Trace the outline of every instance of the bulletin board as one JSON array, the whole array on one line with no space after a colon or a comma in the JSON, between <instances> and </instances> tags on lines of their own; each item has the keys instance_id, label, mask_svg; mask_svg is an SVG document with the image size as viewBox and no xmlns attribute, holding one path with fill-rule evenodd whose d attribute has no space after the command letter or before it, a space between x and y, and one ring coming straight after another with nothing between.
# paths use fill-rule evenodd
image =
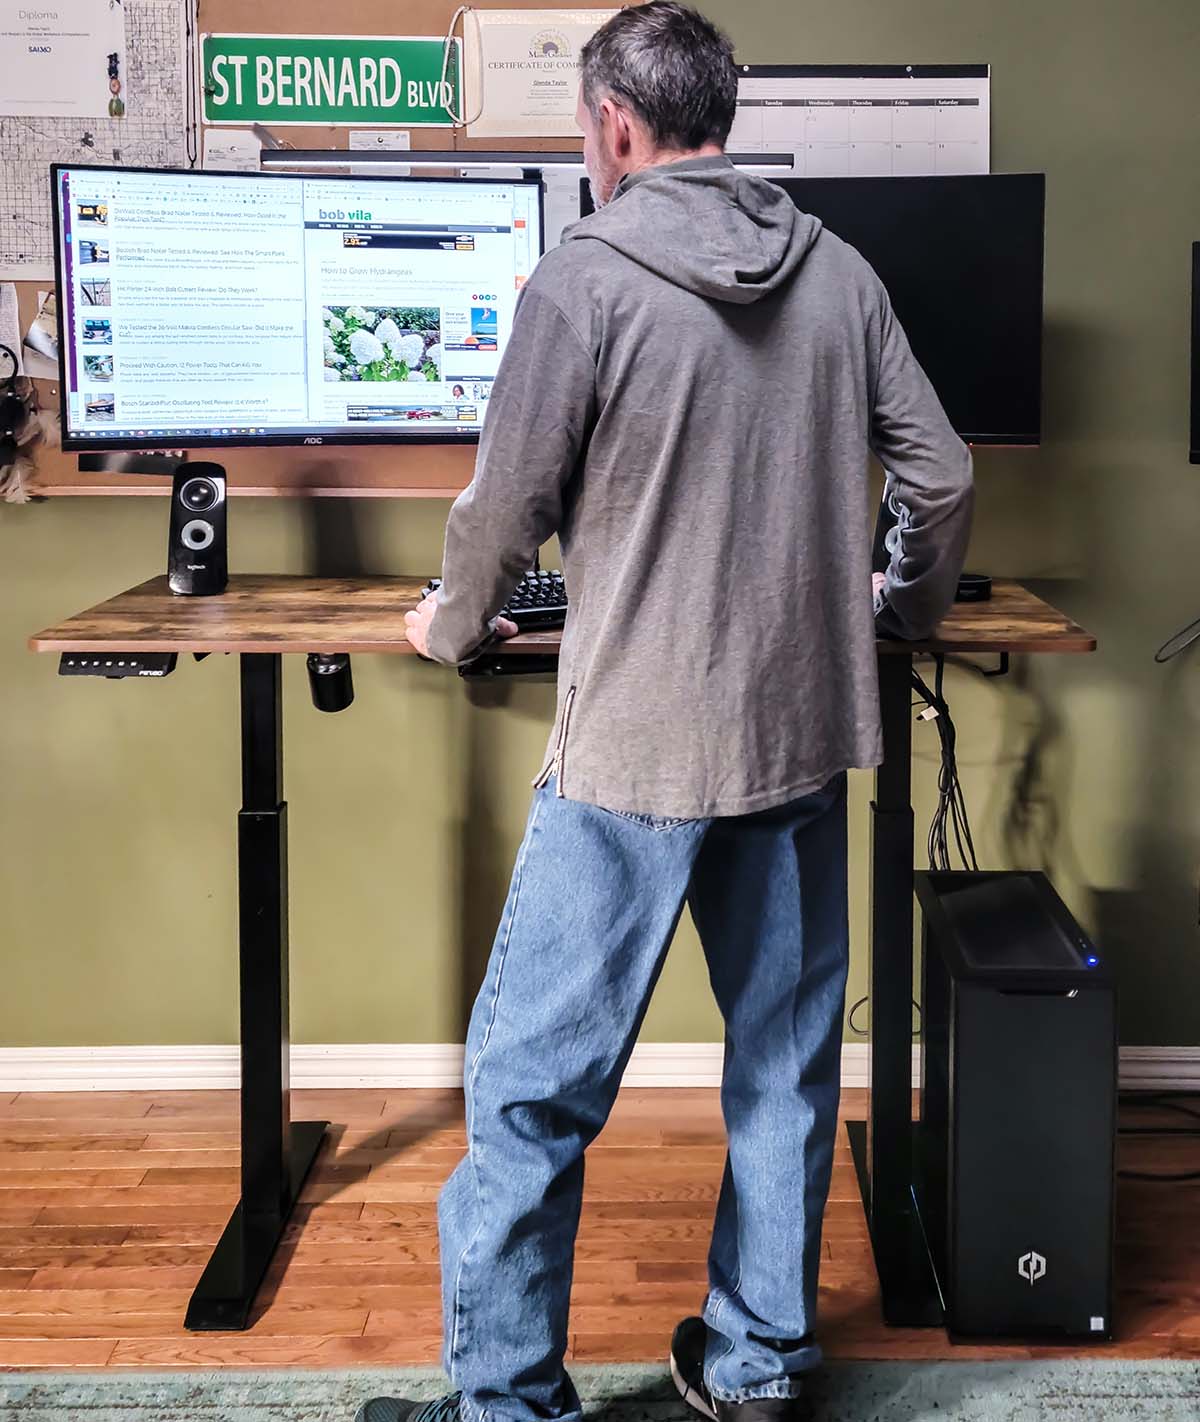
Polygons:
<instances>
[{"instance_id":1,"label":"bulletin board","mask_svg":"<svg viewBox=\"0 0 1200 1422\"><path fill-rule=\"evenodd\" d=\"M226 467L231 494L267 496L454 497L471 480L476 450L475 444L409 445L380 444L337 447L228 449L192 452L192 458L214 458ZM382 0L356 0L344 6L330 6L323 0L200 0L199 31L217 33L368 34L444 35L457 6L452 0L409 0L401 6ZM76 454L42 446L35 451L35 479L31 491L38 495L162 495L170 491L169 478L113 473L80 473ZM501 139L469 139L459 129L411 129L411 149L493 149L505 145ZM276 134L295 148L348 148L348 128L328 125L287 127ZM34 317L42 282L17 283L22 331ZM579 147L569 140L522 138L511 143L523 150L553 151ZM37 382L42 407L57 408L59 394L56 382ZM540 9L546 0L503 0L503 9ZM572 6L578 8L612 9L612 0L603 4Z\"/></svg>"}]
</instances>

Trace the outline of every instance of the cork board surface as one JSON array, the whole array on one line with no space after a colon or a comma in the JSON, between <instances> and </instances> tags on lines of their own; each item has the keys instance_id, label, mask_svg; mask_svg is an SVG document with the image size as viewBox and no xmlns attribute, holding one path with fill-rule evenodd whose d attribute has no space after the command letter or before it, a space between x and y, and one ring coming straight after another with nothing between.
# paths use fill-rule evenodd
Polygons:
<instances>
[{"instance_id":1,"label":"cork board surface","mask_svg":"<svg viewBox=\"0 0 1200 1422\"><path fill-rule=\"evenodd\" d=\"M332 446L316 451L300 448L236 449L191 452L194 458L214 458L226 467L231 494L392 497L453 497L470 481L476 448L473 444L408 446ZM352 0L335 7L314 0L200 0L200 33L444 34L457 6L449 0L407 0L401 8L384 0ZM77 456L43 446L36 451L34 492L46 495L85 494L163 495L170 488L166 477L79 473ZM280 128L278 136L295 148L347 148L348 128L322 125ZM477 149L504 146L503 140L471 140L452 129L411 129L412 149ZM23 331L36 313L38 292L47 283L23 282L16 284ZM577 146L566 140L513 140L514 148L567 149ZM41 406L57 408L59 397L57 382L38 381ZM538 0L504 0L503 8L539 9ZM611 4L580 8L611 8Z\"/></svg>"}]
</instances>

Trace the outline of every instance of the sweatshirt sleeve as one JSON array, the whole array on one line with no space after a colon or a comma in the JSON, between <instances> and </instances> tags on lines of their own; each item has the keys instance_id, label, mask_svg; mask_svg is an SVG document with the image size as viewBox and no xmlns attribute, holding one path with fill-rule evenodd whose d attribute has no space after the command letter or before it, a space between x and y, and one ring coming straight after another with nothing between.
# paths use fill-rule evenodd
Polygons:
<instances>
[{"instance_id":1,"label":"sweatshirt sleeve","mask_svg":"<svg viewBox=\"0 0 1200 1422\"><path fill-rule=\"evenodd\" d=\"M429 655L441 663L456 665L470 659L493 632L495 618L540 547L560 526L565 486L576 469L594 421L596 370L591 353L553 300L528 287L518 301L512 332L489 400L473 480L453 504L446 528L442 583L428 638Z\"/></svg>"},{"instance_id":2,"label":"sweatshirt sleeve","mask_svg":"<svg viewBox=\"0 0 1200 1422\"><path fill-rule=\"evenodd\" d=\"M880 287L881 317L878 371L871 420L871 446L887 473L887 495L898 515L883 587L876 601L876 624L881 632L913 641L930 635L952 605L969 538L974 495L971 454L953 430L933 388L914 356L885 291Z\"/></svg>"}]
</instances>

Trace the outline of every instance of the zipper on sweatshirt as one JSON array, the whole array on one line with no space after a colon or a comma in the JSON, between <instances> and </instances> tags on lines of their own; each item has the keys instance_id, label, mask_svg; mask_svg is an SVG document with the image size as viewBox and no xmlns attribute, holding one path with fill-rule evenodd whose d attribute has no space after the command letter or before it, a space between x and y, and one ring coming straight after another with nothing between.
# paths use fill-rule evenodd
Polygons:
<instances>
[{"instance_id":1,"label":"zipper on sweatshirt","mask_svg":"<svg viewBox=\"0 0 1200 1422\"><path fill-rule=\"evenodd\" d=\"M556 796L561 799L564 795L562 783L562 773L570 716L577 688L571 685L565 697L557 742L551 759L533 783L534 788L539 789L544 787L552 776L556 776Z\"/></svg>"}]
</instances>

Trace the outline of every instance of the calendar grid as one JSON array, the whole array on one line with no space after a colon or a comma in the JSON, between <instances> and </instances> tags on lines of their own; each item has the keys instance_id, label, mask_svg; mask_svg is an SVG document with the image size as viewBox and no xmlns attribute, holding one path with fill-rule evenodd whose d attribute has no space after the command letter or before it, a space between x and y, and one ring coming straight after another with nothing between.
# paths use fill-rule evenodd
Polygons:
<instances>
[{"instance_id":1,"label":"calendar grid","mask_svg":"<svg viewBox=\"0 0 1200 1422\"><path fill-rule=\"evenodd\" d=\"M986 173L990 170L990 78L987 66L740 66L737 113L728 146L739 152L791 152L796 176L897 176L937 174Z\"/></svg>"}]
</instances>

